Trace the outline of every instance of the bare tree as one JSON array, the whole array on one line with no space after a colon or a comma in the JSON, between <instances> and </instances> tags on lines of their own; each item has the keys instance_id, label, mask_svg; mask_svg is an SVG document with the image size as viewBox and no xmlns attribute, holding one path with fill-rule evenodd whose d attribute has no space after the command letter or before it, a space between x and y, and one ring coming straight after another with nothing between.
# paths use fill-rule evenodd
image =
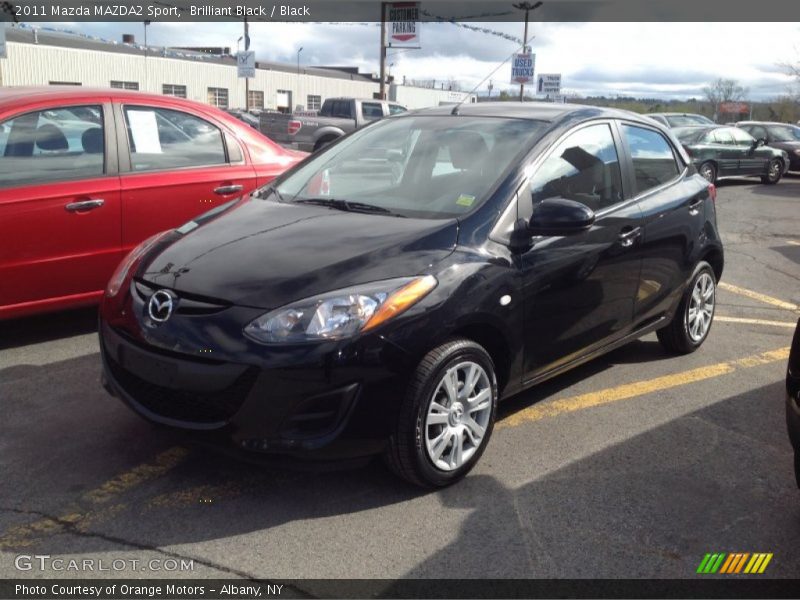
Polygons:
<instances>
[{"instance_id":1,"label":"bare tree","mask_svg":"<svg viewBox=\"0 0 800 600\"><path fill-rule=\"evenodd\" d=\"M711 104L714 111L714 119L718 118L719 114L720 105L725 102L735 102L744 100L748 92L747 88L740 85L738 81L733 79L719 78L710 85L703 88L703 91L709 103Z\"/></svg>"}]
</instances>

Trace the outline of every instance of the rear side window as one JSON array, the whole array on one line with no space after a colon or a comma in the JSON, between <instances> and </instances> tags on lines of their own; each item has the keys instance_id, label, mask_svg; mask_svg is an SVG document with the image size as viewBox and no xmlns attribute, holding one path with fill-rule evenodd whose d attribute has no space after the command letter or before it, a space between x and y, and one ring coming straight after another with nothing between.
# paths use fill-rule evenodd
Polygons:
<instances>
[{"instance_id":1,"label":"rear side window","mask_svg":"<svg viewBox=\"0 0 800 600\"><path fill-rule=\"evenodd\" d=\"M622 198L621 178L618 154L609 124L599 124L583 128L571 134L558 144L550 155L537 170L530 182L532 205L521 209L527 218L532 214L532 206L541 201L550 198L564 198L580 202L596 211L620 202Z\"/></svg>"},{"instance_id":2,"label":"rear side window","mask_svg":"<svg viewBox=\"0 0 800 600\"><path fill-rule=\"evenodd\" d=\"M716 144L730 145L734 145L734 141L729 131L722 129L713 129L706 134L705 141Z\"/></svg>"},{"instance_id":3,"label":"rear side window","mask_svg":"<svg viewBox=\"0 0 800 600\"><path fill-rule=\"evenodd\" d=\"M124 110L129 143L132 169L136 171L161 170L191 167L220 165L227 163L222 134L218 128L205 120L183 112L160 108L127 106Z\"/></svg>"},{"instance_id":4,"label":"rear side window","mask_svg":"<svg viewBox=\"0 0 800 600\"><path fill-rule=\"evenodd\" d=\"M362 105L362 115L364 119L368 120L372 120L379 119L383 117L383 112L382 107L380 103L373 103L363 102Z\"/></svg>"},{"instance_id":5,"label":"rear side window","mask_svg":"<svg viewBox=\"0 0 800 600\"><path fill-rule=\"evenodd\" d=\"M336 100L331 102L330 116L336 118L352 118L351 107L350 101L342 100Z\"/></svg>"},{"instance_id":6,"label":"rear side window","mask_svg":"<svg viewBox=\"0 0 800 600\"><path fill-rule=\"evenodd\" d=\"M0 124L0 186L5 187L98 177L104 175L105 153L103 112L101 106L89 105L48 109L18 116Z\"/></svg>"},{"instance_id":7,"label":"rear side window","mask_svg":"<svg viewBox=\"0 0 800 600\"><path fill-rule=\"evenodd\" d=\"M638 194L668 182L675 178L680 172L671 146L661 133L650 129L624 124L622 130L630 149Z\"/></svg>"}]
</instances>

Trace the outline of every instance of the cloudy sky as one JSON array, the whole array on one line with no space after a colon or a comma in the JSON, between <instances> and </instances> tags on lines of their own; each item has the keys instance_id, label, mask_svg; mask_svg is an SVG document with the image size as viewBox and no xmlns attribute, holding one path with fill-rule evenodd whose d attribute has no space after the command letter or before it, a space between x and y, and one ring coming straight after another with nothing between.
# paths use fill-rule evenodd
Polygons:
<instances>
[{"instance_id":1,"label":"cloudy sky","mask_svg":"<svg viewBox=\"0 0 800 600\"><path fill-rule=\"evenodd\" d=\"M782 72L780 63L800 62L800 23L531 23L537 73L562 73L562 88L584 95L615 95L669 98L702 97L702 87L718 77L735 78L748 88L751 100L769 99L787 92L793 81ZM390 73L398 78L457 80L464 89L472 89L515 50L516 43L495 35L474 31L447 23L423 23L421 50L390 50ZM302 46L301 61L304 65L356 65L366 72L378 72L379 26L373 23L309 24L252 23L250 29L252 47L258 59L295 64L298 49ZM148 44L181 46L204 45L234 46L242 33L241 23L183 23L157 22L148 28ZM137 23L54 23L49 25L118 40L123 32L134 33L141 43L143 26ZM523 27L521 23L473 23L477 26L521 38ZM495 95L502 89L512 89L508 62L491 77ZM478 89L485 92L488 80Z\"/></svg>"}]
</instances>

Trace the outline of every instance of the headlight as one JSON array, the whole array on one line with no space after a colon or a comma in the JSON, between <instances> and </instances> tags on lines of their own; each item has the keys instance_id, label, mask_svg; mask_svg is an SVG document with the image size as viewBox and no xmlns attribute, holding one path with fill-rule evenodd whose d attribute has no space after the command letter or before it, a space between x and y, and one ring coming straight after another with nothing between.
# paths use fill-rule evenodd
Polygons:
<instances>
[{"instance_id":1,"label":"headlight","mask_svg":"<svg viewBox=\"0 0 800 600\"><path fill-rule=\"evenodd\" d=\"M410 308L436 287L437 281L432 275L413 278L394 279L323 294L267 313L257 318L244 328L244 333L253 340L267 344L296 343L321 340L335 340L351 337L361 332L370 330Z\"/></svg>"},{"instance_id":2,"label":"headlight","mask_svg":"<svg viewBox=\"0 0 800 600\"><path fill-rule=\"evenodd\" d=\"M114 297L119 291L124 281L131 266L137 261L159 241L162 237L171 232L168 230L157 234L147 239L132 250L128 254L121 262L118 266L108 283L105 292L107 297Z\"/></svg>"}]
</instances>

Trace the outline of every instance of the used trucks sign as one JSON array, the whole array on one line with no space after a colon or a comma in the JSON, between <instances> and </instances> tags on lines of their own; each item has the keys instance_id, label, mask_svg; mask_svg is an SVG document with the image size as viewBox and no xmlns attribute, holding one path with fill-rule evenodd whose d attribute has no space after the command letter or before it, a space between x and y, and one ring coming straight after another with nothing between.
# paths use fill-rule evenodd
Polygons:
<instances>
[{"instance_id":1,"label":"used trucks sign","mask_svg":"<svg viewBox=\"0 0 800 600\"><path fill-rule=\"evenodd\" d=\"M515 54L513 59L512 66L511 83L526 84L531 83L533 80L535 61L535 54L529 52L523 53Z\"/></svg>"}]
</instances>

